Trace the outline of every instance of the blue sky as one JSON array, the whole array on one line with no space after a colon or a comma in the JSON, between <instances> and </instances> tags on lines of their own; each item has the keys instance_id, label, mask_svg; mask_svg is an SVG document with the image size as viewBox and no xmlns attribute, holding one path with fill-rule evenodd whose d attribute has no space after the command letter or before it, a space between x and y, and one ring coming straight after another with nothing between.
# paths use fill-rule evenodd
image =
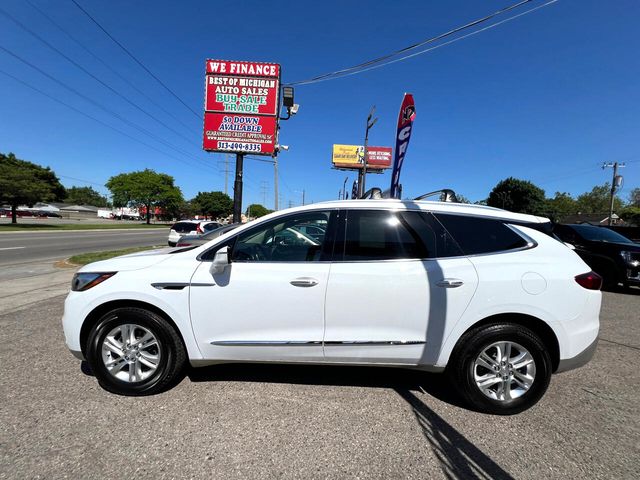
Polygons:
<instances>
[{"instance_id":1,"label":"blue sky","mask_svg":"<svg viewBox=\"0 0 640 480\"><path fill-rule=\"evenodd\" d=\"M299 115L282 124L280 141L291 148L279 156L281 204L300 204L303 188L309 202L336 198L346 176L350 185L355 175L330 169L331 146L335 143L357 144L363 141L366 115L375 103L379 120L370 133L370 144L392 146L399 106L404 92L414 93L417 115L401 179L407 197L446 186L474 200L483 199L498 181L508 176L531 180L552 195L557 189L576 195L610 179L611 171L598 168L604 162L626 160L624 196L640 183L640 70L639 39L640 4L635 0L561 0L531 14L424 55L355 76L296 88L296 102L301 105ZM0 44L88 97L156 135L187 156L169 148L72 93L0 50L0 68L82 111L170 155L147 147L35 92L0 73L0 150L53 168L65 185L90 185L106 194L103 184L111 175L149 167L174 176L187 199L199 191L223 190L222 156L201 151L202 119L179 103L107 38L68 0L29 0L154 101L145 98L75 44L24 0L3 0L1 7L50 43L177 132L173 132L132 107L0 14ZM514 3L509 0L472 0L380 2L267 2L173 1L77 0L82 5L199 115L203 107L204 59L209 58L279 62L282 66L284 82L300 80L347 66L396 50ZM264 189L268 208L273 206L273 168L267 163L245 160L245 203L262 202ZM368 176L368 186L388 187L390 174ZM227 188L232 195L232 174Z\"/></svg>"}]
</instances>

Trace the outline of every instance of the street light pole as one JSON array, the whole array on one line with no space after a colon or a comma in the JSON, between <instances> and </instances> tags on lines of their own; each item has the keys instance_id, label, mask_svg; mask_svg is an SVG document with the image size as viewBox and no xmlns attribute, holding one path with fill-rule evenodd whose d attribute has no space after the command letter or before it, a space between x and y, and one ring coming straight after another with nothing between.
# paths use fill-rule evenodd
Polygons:
<instances>
[{"instance_id":1,"label":"street light pole","mask_svg":"<svg viewBox=\"0 0 640 480\"><path fill-rule=\"evenodd\" d=\"M277 156L274 156L274 164L273 162L274 168L274 209L276 212L279 208L278 199L279 199L278 186L278 163Z\"/></svg>"},{"instance_id":2,"label":"street light pole","mask_svg":"<svg viewBox=\"0 0 640 480\"><path fill-rule=\"evenodd\" d=\"M375 111L375 104L371 109L371 110L367 118L366 124L366 128L364 144L364 155L363 164L362 168L359 173L358 186L358 198L362 198L363 195L366 190L366 182L368 147L368 135L369 131L377 121L379 119L377 117L372 120L373 115Z\"/></svg>"}]
</instances>

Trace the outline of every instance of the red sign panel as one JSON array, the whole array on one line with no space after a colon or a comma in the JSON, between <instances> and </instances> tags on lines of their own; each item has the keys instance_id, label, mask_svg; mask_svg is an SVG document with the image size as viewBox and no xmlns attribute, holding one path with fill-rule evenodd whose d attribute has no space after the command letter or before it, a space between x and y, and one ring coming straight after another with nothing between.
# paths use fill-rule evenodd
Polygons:
<instances>
[{"instance_id":1,"label":"red sign panel","mask_svg":"<svg viewBox=\"0 0 640 480\"><path fill-rule=\"evenodd\" d=\"M280 65L271 63L213 60L206 60L205 114L203 145L204 150L270 155L274 153L277 137L279 95Z\"/></svg>"},{"instance_id":2,"label":"red sign panel","mask_svg":"<svg viewBox=\"0 0 640 480\"><path fill-rule=\"evenodd\" d=\"M276 143L277 117L270 116L236 115L213 112L205 112L203 148L209 151L234 152L271 155L274 153L274 147Z\"/></svg>"},{"instance_id":3,"label":"red sign panel","mask_svg":"<svg viewBox=\"0 0 640 480\"><path fill-rule=\"evenodd\" d=\"M367 147L367 168L382 169L391 167L392 157L392 147L371 147Z\"/></svg>"},{"instance_id":4,"label":"red sign panel","mask_svg":"<svg viewBox=\"0 0 640 480\"><path fill-rule=\"evenodd\" d=\"M233 113L276 115L277 111L278 87L278 79L272 78L237 77L218 75L207 75L205 110Z\"/></svg>"}]
</instances>

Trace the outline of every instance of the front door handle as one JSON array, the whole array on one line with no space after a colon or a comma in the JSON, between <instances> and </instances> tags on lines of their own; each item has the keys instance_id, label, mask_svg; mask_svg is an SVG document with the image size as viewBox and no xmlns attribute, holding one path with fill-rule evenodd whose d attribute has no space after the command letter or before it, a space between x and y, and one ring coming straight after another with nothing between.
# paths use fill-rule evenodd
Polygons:
<instances>
[{"instance_id":1,"label":"front door handle","mask_svg":"<svg viewBox=\"0 0 640 480\"><path fill-rule=\"evenodd\" d=\"M307 277L300 277L302 278L297 278L291 281L290 284L297 287L312 287L318 284L318 282L316 279Z\"/></svg>"},{"instance_id":2,"label":"front door handle","mask_svg":"<svg viewBox=\"0 0 640 480\"><path fill-rule=\"evenodd\" d=\"M462 280L458 279L448 278L446 278L436 283L437 286L445 288L456 288L462 286L464 282Z\"/></svg>"}]
</instances>

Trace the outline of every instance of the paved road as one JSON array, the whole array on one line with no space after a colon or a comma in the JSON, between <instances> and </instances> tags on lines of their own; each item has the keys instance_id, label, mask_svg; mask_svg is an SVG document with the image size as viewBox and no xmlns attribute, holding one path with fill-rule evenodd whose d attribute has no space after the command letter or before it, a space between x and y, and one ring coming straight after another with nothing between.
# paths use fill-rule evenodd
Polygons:
<instances>
[{"instance_id":1,"label":"paved road","mask_svg":"<svg viewBox=\"0 0 640 480\"><path fill-rule=\"evenodd\" d=\"M220 366L192 371L177 387L161 395L139 398L120 397L105 392L65 349L60 323L63 296L0 316L0 398L0 478L463 478L496 479L637 478L640 453L640 345L640 295L605 293L600 343L593 362L581 369L554 376L548 393L537 406L515 417L494 417L462 409L440 376L402 370L334 367L272 366Z\"/></svg>"},{"instance_id":2,"label":"paved road","mask_svg":"<svg viewBox=\"0 0 640 480\"><path fill-rule=\"evenodd\" d=\"M61 259L80 253L149 245L167 245L168 227L160 229L144 229L91 231L87 230L83 231L15 232L6 232L0 233L0 268L18 264L38 262Z\"/></svg>"}]
</instances>

